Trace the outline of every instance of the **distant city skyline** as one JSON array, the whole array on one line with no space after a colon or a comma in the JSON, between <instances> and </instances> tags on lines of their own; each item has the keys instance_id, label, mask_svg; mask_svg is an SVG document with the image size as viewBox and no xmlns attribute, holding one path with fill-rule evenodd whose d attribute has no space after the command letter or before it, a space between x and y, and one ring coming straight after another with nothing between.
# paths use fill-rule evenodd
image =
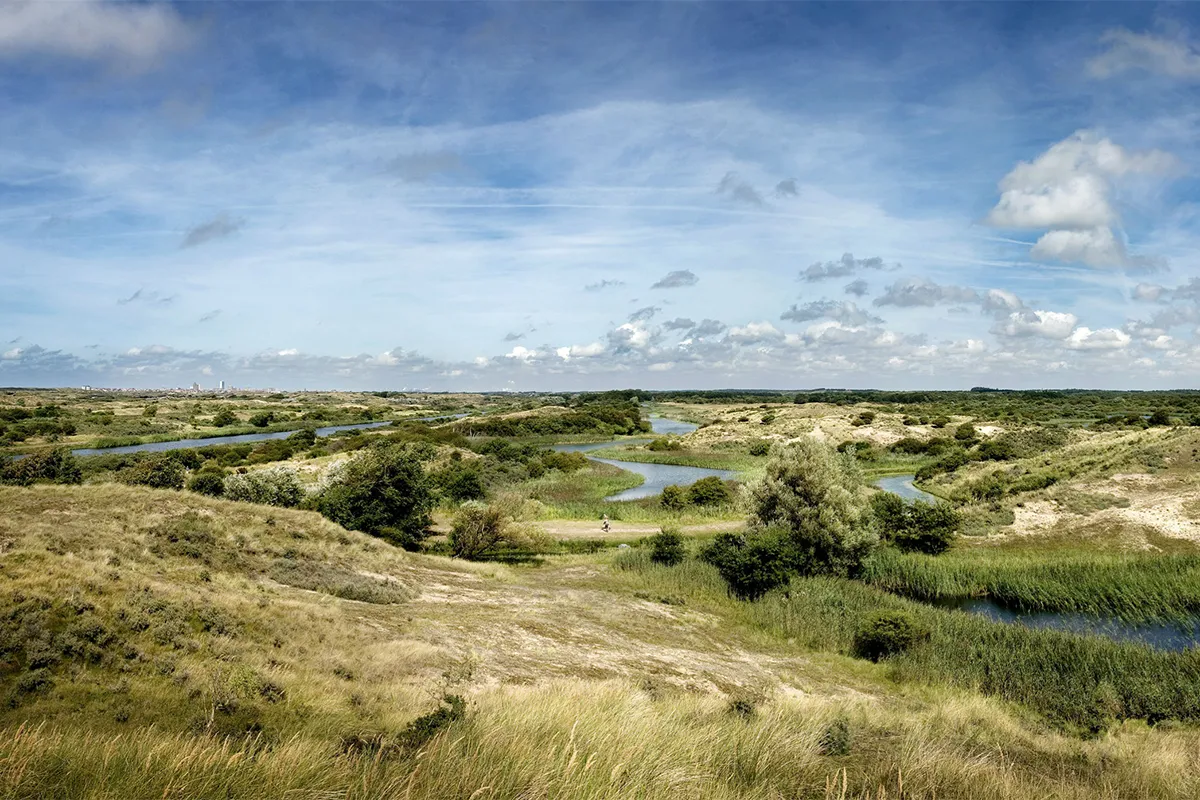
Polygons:
<instances>
[{"instance_id":1,"label":"distant city skyline","mask_svg":"<svg viewBox=\"0 0 1200 800\"><path fill-rule=\"evenodd\" d=\"M1200 6L1151 4L451 3L58 3L0 2L0 386L260 386L453 391L714 388L1193 387L1200 381L1200 135Z\"/></svg>"}]
</instances>

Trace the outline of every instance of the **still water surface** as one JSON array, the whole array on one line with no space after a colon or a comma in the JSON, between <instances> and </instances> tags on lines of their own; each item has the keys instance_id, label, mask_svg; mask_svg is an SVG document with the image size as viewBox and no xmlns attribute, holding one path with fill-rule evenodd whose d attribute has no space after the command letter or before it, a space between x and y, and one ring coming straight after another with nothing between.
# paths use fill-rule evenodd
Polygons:
<instances>
[{"instance_id":1,"label":"still water surface","mask_svg":"<svg viewBox=\"0 0 1200 800\"><path fill-rule=\"evenodd\" d=\"M687 485L706 477L713 476L726 480L734 477L735 471L704 468L633 462L588 456L590 460L614 466L641 475L645 479L643 484L607 497L606 501L621 501L634 500L657 495L668 485ZM683 435L698 429L694 424L651 415L650 420L653 433ZM585 452L611 447L615 444L644 444L650 439L627 439L585 444L566 444L553 446L554 450L565 452Z\"/></svg>"}]
</instances>

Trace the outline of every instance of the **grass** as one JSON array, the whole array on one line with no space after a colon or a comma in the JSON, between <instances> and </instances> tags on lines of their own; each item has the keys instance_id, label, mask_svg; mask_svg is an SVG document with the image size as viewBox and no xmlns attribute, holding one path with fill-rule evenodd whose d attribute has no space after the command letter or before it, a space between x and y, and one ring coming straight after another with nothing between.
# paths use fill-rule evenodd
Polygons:
<instances>
[{"instance_id":1,"label":"grass","mask_svg":"<svg viewBox=\"0 0 1200 800\"><path fill-rule=\"evenodd\" d=\"M635 462L729 470L744 473L761 473L766 463L766 458L733 451L702 451L698 450L652 451L639 446L626 446L607 448L590 452L593 457Z\"/></svg>"},{"instance_id":2,"label":"grass","mask_svg":"<svg viewBox=\"0 0 1200 800\"><path fill-rule=\"evenodd\" d=\"M1047 557L1046 553L954 552L938 557L900 553L889 549L879 552L870 564L864 579L873 585L900 595L930 601L986 597L1015 610L1083 613L1115 616L1127 621L1168 621L1193 619L1200 611L1200 555L1073 554Z\"/></svg>"},{"instance_id":3,"label":"grass","mask_svg":"<svg viewBox=\"0 0 1200 800\"><path fill-rule=\"evenodd\" d=\"M938 686L949 684L975 690L1023 705L1068 731L1093 732L1106 729L1120 718L1200 722L1200 652L1168 653L1100 638L1006 624L905 600L863 583L838 579L795 579L786 592L775 592L755 603L734 604L725 613L735 614L741 621L808 651L850 653L858 622L879 609L906 609L933 631L931 642L886 662L894 681ZM685 598L689 605L709 609L723 608L722 585L714 570L695 561L677 569L656 568L635 556L618 556L625 562L620 573L634 591Z\"/></svg>"},{"instance_id":4,"label":"grass","mask_svg":"<svg viewBox=\"0 0 1200 800\"><path fill-rule=\"evenodd\" d=\"M713 569L692 559L672 568L652 566L639 549L546 557L540 567L472 563L408 554L309 514L126 486L0 488L0 641L7 650L0 662L0 797L379 798L822 798L1191 798L1200 792L1200 731L1188 726L1118 721L1129 714L1190 719L1199 685L1194 659L1082 637L1012 628L914 603L857 582L810 579L752 605L731 600ZM882 607L912 608L934 631L931 644L878 665L845 656L859 615ZM398 603L361 602L299 587L303 580L336 582L351 575L404 588ZM446 694L466 697L462 717L437 713ZM402 746L416 721L428 736L418 748ZM1099 725L1110 735L1087 739L1072 734ZM279 568L298 585L277 582Z\"/></svg>"}]
</instances>

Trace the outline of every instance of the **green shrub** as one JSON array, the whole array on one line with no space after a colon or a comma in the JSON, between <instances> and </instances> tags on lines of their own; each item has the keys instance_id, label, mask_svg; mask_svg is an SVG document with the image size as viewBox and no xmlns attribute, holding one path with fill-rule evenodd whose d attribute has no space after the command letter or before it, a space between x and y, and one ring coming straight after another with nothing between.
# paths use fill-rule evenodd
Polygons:
<instances>
[{"instance_id":1,"label":"green shrub","mask_svg":"<svg viewBox=\"0 0 1200 800\"><path fill-rule=\"evenodd\" d=\"M653 563L665 566L674 566L684 561L686 557L686 549L683 538L675 529L665 528L650 538L650 559Z\"/></svg>"},{"instance_id":2,"label":"green shrub","mask_svg":"<svg viewBox=\"0 0 1200 800\"><path fill-rule=\"evenodd\" d=\"M685 507L688 503L687 494L683 487L676 485L669 485L663 488L660 498L661 505L665 508L673 510L679 510Z\"/></svg>"},{"instance_id":3,"label":"green shrub","mask_svg":"<svg viewBox=\"0 0 1200 800\"><path fill-rule=\"evenodd\" d=\"M700 559L715 567L726 582L732 594L742 600L758 600L770 591L787 584L795 567L795 557L789 545L787 531L768 529L745 534L721 533L700 552Z\"/></svg>"},{"instance_id":4,"label":"green shrub","mask_svg":"<svg viewBox=\"0 0 1200 800\"><path fill-rule=\"evenodd\" d=\"M675 451L683 449L683 444L676 439L668 437L661 437L653 440L647 445L647 449L653 451Z\"/></svg>"},{"instance_id":5,"label":"green shrub","mask_svg":"<svg viewBox=\"0 0 1200 800\"><path fill-rule=\"evenodd\" d=\"M316 509L326 517L346 528L411 542L422 538L431 521L430 512L434 503L427 478L418 459L402 446L372 448L357 456L336 474L315 498Z\"/></svg>"},{"instance_id":6,"label":"green shrub","mask_svg":"<svg viewBox=\"0 0 1200 800\"><path fill-rule=\"evenodd\" d=\"M290 508L298 506L304 497L304 491L294 470L281 467L275 467L241 474L229 475L224 482L224 496L231 500Z\"/></svg>"},{"instance_id":7,"label":"green shrub","mask_svg":"<svg viewBox=\"0 0 1200 800\"><path fill-rule=\"evenodd\" d=\"M807 437L779 449L767 465L765 477L749 487L748 495L751 526L787 530L789 568L803 574L832 574L854 577L879 539L872 527L870 509L857 468L853 461L827 445Z\"/></svg>"},{"instance_id":8,"label":"green shrub","mask_svg":"<svg viewBox=\"0 0 1200 800\"><path fill-rule=\"evenodd\" d=\"M1169 413L1163 409L1156 409L1149 417L1146 421L1148 425L1155 426L1169 426L1172 422Z\"/></svg>"},{"instance_id":9,"label":"green shrub","mask_svg":"<svg viewBox=\"0 0 1200 800\"><path fill-rule=\"evenodd\" d=\"M690 504L703 506L710 505L723 505L729 503L731 499L731 493L728 487L719 477L710 476L701 479L692 484L687 491L687 499Z\"/></svg>"},{"instance_id":10,"label":"green shrub","mask_svg":"<svg viewBox=\"0 0 1200 800\"><path fill-rule=\"evenodd\" d=\"M214 416L211 423L215 427L224 427L237 423L237 418L228 408L221 408Z\"/></svg>"},{"instance_id":11,"label":"green shrub","mask_svg":"<svg viewBox=\"0 0 1200 800\"><path fill-rule=\"evenodd\" d=\"M970 422L964 422L955 429L954 438L960 441L974 441L977 437L977 433L975 428Z\"/></svg>"},{"instance_id":12,"label":"green shrub","mask_svg":"<svg viewBox=\"0 0 1200 800\"><path fill-rule=\"evenodd\" d=\"M749 454L752 456L765 456L769 454L771 446L771 443L767 440L760 440L751 444L749 448Z\"/></svg>"},{"instance_id":13,"label":"green shrub","mask_svg":"<svg viewBox=\"0 0 1200 800\"><path fill-rule=\"evenodd\" d=\"M872 499L872 508L882 539L893 544L903 551L937 555L948 550L957 536L962 520L956 510L946 503L929 504L921 501L906 503L898 496L889 492L878 492Z\"/></svg>"},{"instance_id":14,"label":"green shrub","mask_svg":"<svg viewBox=\"0 0 1200 800\"><path fill-rule=\"evenodd\" d=\"M950 418L944 415L941 415L934 418L931 423L932 427L939 429L946 427L951 422Z\"/></svg>"},{"instance_id":15,"label":"green shrub","mask_svg":"<svg viewBox=\"0 0 1200 800\"><path fill-rule=\"evenodd\" d=\"M145 459L117 472L114 476L117 481L127 484L169 489L183 489L185 481L185 471L183 465L176 459L163 456Z\"/></svg>"},{"instance_id":16,"label":"green shrub","mask_svg":"<svg viewBox=\"0 0 1200 800\"><path fill-rule=\"evenodd\" d=\"M860 623L853 642L853 651L856 656L876 661L905 651L917 644L929 639L931 632L910 613L897 610L885 610L876 612L868 616Z\"/></svg>"},{"instance_id":17,"label":"green shrub","mask_svg":"<svg viewBox=\"0 0 1200 800\"><path fill-rule=\"evenodd\" d=\"M249 419L249 423L255 427L266 427L272 423L275 419L274 412L267 411L254 414Z\"/></svg>"},{"instance_id":18,"label":"green shrub","mask_svg":"<svg viewBox=\"0 0 1200 800\"><path fill-rule=\"evenodd\" d=\"M82 472L75 457L66 449L57 449L49 451L31 454L22 459L0 462L0 483L15 485L26 486L41 482L65 484L77 484L82 482Z\"/></svg>"},{"instance_id":19,"label":"green shrub","mask_svg":"<svg viewBox=\"0 0 1200 800\"><path fill-rule=\"evenodd\" d=\"M223 470L219 472L214 470L203 470L194 474L185 487L190 491L213 497L219 497L224 495L224 477Z\"/></svg>"},{"instance_id":20,"label":"green shrub","mask_svg":"<svg viewBox=\"0 0 1200 800\"><path fill-rule=\"evenodd\" d=\"M876 415L873 411L864 411L857 415L852 421L852 425L857 426L862 426L869 425L874 422Z\"/></svg>"}]
</instances>

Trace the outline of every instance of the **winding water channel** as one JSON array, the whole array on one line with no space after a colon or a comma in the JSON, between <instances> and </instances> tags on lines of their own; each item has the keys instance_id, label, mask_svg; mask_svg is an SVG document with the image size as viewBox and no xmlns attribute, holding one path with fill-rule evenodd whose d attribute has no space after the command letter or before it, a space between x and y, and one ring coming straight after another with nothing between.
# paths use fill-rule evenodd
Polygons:
<instances>
[{"instance_id":1,"label":"winding water channel","mask_svg":"<svg viewBox=\"0 0 1200 800\"><path fill-rule=\"evenodd\" d=\"M1019 624L1031 628L1050 629L1081 634L1099 635L1121 642L1147 645L1160 650L1180 651L1200 645L1200 619L1178 623L1128 623L1115 617L1075 613L1016 611L987 598L957 598L931 603L936 606L984 617L991 620L1008 624ZM908 501L940 502L938 498L915 487L913 483L914 475L900 475L881 478L874 482L879 488L896 494Z\"/></svg>"},{"instance_id":2,"label":"winding water channel","mask_svg":"<svg viewBox=\"0 0 1200 800\"><path fill-rule=\"evenodd\" d=\"M640 485L605 498L606 501L614 502L634 500L657 495L668 485L687 485L706 477L714 476L726 480L733 478L736 472L729 470L635 462L589 456L589 460L614 466L641 475L645 481ZM652 432L659 434L687 434L697 429L698 425L651 415L650 419ZM554 445L552 449L562 452L587 452L611 447L617 444L645 444L650 439L635 439L615 440L594 443Z\"/></svg>"}]
</instances>

